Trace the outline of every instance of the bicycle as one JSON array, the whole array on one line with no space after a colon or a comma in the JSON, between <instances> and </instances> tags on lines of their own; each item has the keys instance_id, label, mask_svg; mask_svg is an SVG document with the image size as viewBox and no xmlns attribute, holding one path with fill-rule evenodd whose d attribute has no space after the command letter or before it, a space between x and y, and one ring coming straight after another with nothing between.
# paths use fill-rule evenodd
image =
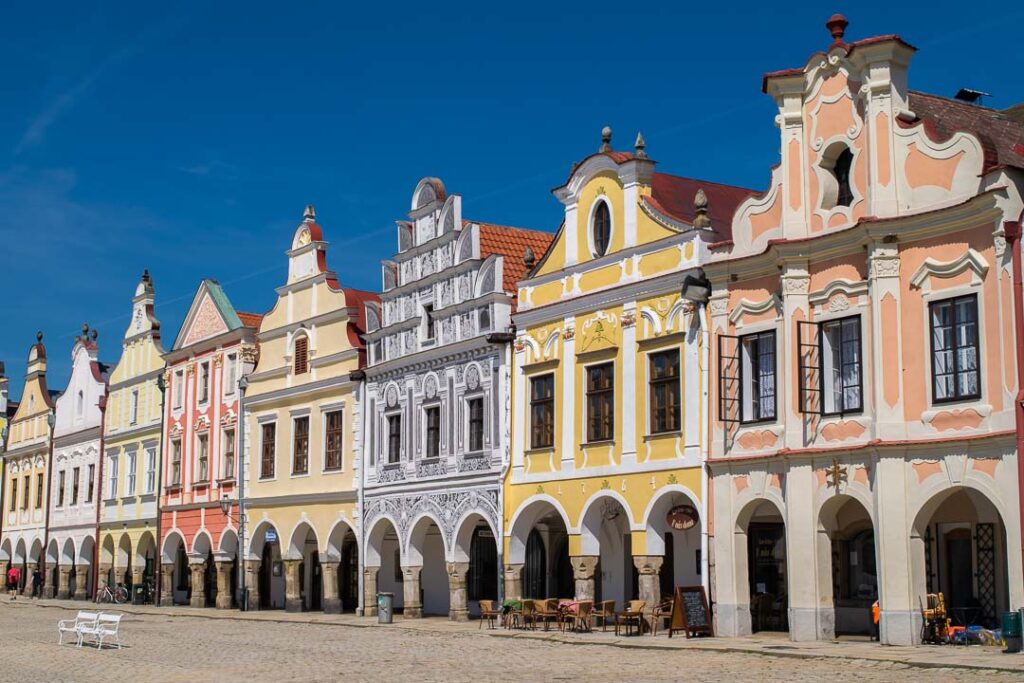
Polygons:
<instances>
[{"instance_id":1,"label":"bicycle","mask_svg":"<svg viewBox=\"0 0 1024 683\"><path fill-rule=\"evenodd\" d=\"M109 586L103 586L96 599L97 604L107 603L122 604L126 604L129 599L129 594L127 588L122 584L118 584L114 590L111 590Z\"/></svg>"}]
</instances>

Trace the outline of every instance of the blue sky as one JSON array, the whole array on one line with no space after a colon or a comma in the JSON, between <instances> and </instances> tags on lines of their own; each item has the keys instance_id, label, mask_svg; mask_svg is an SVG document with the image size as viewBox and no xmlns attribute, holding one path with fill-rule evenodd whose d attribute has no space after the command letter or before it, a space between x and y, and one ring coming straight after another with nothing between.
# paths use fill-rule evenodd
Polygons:
<instances>
[{"instance_id":1,"label":"blue sky","mask_svg":"<svg viewBox=\"0 0 1024 683\"><path fill-rule=\"evenodd\" d=\"M1024 10L1016 3L933 4L925 11L905 3L759 3L746 8L736 3L592 3L288 3L167 5L150 3L7 3L0 21L0 267L4 284L0 316L0 360L6 361L14 398L19 397L26 354L37 329L45 331L52 389L67 382L73 338L84 321L99 329L103 359L116 362L137 278L147 266L153 274L166 345L171 343L201 277L219 278L237 309L268 310L285 275L284 251L306 203L313 203L330 242L329 263L346 285L377 289L380 261L395 249L394 220L405 217L414 185L423 175L436 175L462 196L468 218L554 230L562 214L549 190L563 181L573 162L598 149L601 126L612 125L617 148L630 148L637 130L644 131L649 153L663 171L763 189L779 153L773 103L759 91L762 72L799 65L830 42L823 21L836 10L849 17L848 39L895 32L920 49L912 62L910 87L949 96L964 85L993 93L990 105L1004 108L1024 98L1019 29Z\"/></svg>"}]
</instances>

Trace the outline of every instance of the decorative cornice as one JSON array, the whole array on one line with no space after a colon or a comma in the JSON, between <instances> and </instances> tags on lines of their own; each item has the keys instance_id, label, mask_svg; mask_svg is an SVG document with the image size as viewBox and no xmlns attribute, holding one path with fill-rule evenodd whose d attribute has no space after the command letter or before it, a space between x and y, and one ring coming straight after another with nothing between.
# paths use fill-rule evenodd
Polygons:
<instances>
[{"instance_id":1,"label":"decorative cornice","mask_svg":"<svg viewBox=\"0 0 1024 683\"><path fill-rule=\"evenodd\" d=\"M986 259L973 248L968 248L966 252L959 257L949 261L942 262L928 256L910 279L910 285L926 292L931 291L930 276L936 276L942 278L954 277L969 268L973 273L971 285L979 285L990 267Z\"/></svg>"}]
</instances>

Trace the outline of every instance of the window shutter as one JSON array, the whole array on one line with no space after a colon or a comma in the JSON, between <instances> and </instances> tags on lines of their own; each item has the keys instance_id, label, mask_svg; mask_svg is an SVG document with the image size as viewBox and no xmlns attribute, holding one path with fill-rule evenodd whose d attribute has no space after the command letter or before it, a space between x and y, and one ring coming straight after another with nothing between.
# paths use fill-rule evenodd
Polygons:
<instances>
[{"instance_id":1,"label":"window shutter","mask_svg":"<svg viewBox=\"0 0 1024 683\"><path fill-rule=\"evenodd\" d=\"M799 401L800 413L821 415L824 411L823 393L822 356L822 336L820 323L814 322L798 321L798 349Z\"/></svg>"},{"instance_id":2,"label":"window shutter","mask_svg":"<svg viewBox=\"0 0 1024 683\"><path fill-rule=\"evenodd\" d=\"M719 401L719 419L725 423L736 423L741 421L741 409L740 392L741 382L740 371L741 367L739 338L737 336L718 334L718 341L719 381L718 385Z\"/></svg>"},{"instance_id":3,"label":"window shutter","mask_svg":"<svg viewBox=\"0 0 1024 683\"><path fill-rule=\"evenodd\" d=\"M308 338L304 336L300 336L295 340L294 349L294 370L295 374L302 374L306 372L308 368Z\"/></svg>"}]
</instances>

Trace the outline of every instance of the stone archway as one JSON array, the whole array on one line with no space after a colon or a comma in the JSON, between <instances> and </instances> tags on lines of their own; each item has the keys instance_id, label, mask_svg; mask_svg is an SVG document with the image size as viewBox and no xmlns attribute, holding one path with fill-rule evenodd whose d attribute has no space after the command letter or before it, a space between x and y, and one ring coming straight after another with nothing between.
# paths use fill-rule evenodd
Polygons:
<instances>
[{"instance_id":1,"label":"stone archway","mask_svg":"<svg viewBox=\"0 0 1024 683\"><path fill-rule=\"evenodd\" d=\"M249 609L285 609L285 582L284 561L278 527L271 521L265 519L256 526L250 539L246 571L246 583L249 594Z\"/></svg>"},{"instance_id":2,"label":"stone archway","mask_svg":"<svg viewBox=\"0 0 1024 683\"><path fill-rule=\"evenodd\" d=\"M222 531L218 547L214 554L217 573L217 591L215 604L218 609L229 609L235 607L239 604L239 543L237 534L233 528L228 528Z\"/></svg>"},{"instance_id":3,"label":"stone archway","mask_svg":"<svg viewBox=\"0 0 1024 683\"><path fill-rule=\"evenodd\" d=\"M284 562L286 599L285 604L286 611L318 611L322 609L322 570L320 563L318 538L312 526L307 522L300 522L292 532Z\"/></svg>"},{"instance_id":4,"label":"stone archway","mask_svg":"<svg viewBox=\"0 0 1024 683\"><path fill-rule=\"evenodd\" d=\"M709 580L704 574L706 564L704 538L705 522L700 517L700 505L691 492L680 487L670 486L660 491L650 503L645 514L644 525L646 533L646 555L633 557L639 571L640 597L650 606L665 597L673 596L676 587L703 585L710 596Z\"/></svg>"},{"instance_id":5,"label":"stone archway","mask_svg":"<svg viewBox=\"0 0 1024 683\"><path fill-rule=\"evenodd\" d=\"M192 589L189 604L194 607L212 607L216 604L217 590L216 567L213 555L213 542L208 532L204 529L197 533L193 540L192 549L188 554L189 568L191 575L191 583Z\"/></svg>"},{"instance_id":6,"label":"stone archway","mask_svg":"<svg viewBox=\"0 0 1024 683\"><path fill-rule=\"evenodd\" d=\"M46 574L44 578L43 596L50 598L56 597L57 593L57 586L60 580L60 571L61 565L60 558L59 541L55 538L51 538L47 546L46 557Z\"/></svg>"},{"instance_id":7,"label":"stone archway","mask_svg":"<svg viewBox=\"0 0 1024 683\"><path fill-rule=\"evenodd\" d=\"M118 540L117 548L114 561L115 573L115 584L124 584L129 590L129 595L131 592L133 563L132 542L130 537L127 533L123 533Z\"/></svg>"},{"instance_id":8,"label":"stone archway","mask_svg":"<svg viewBox=\"0 0 1024 683\"><path fill-rule=\"evenodd\" d=\"M161 553L161 577L160 604L164 606L189 604L191 591L191 575L185 542L180 533L175 530L165 536Z\"/></svg>"},{"instance_id":9,"label":"stone archway","mask_svg":"<svg viewBox=\"0 0 1024 683\"><path fill-rule=\"evenodd\" d=\"M576 600L614 601L617 609L623 609L628 601L636 598L638 592L638 576L633 560L631 537L631 516L626 503L620 497L609 494L596 494L588 503L581 517L581 556L571 558L576 575ZM596 561L592 579L581 577L581 569L586 570Z\"/></svg>"},{"instance_id":10,"label":"stone archway","mask_svg":"<svg viewBox=\"0 0 1024 683\"><path fill-rule=\"evenodd\" d=\"M352 612L357 608L359 599L358 587L359 575L359 551L357 538L353 529L347 522L339 520L332 529L328 537L326 556L321 563L323 568L323 610L328 613Z\"/></svg>"},{"instance_id":11,"label":"stone archway","mask_svg":"<svg viewBox=\"0 0 1024 683\"><path fill-rule=\"evenodd\" d=\"M872 517L862 502L850 495L835 495L823 503L818 516L817 555L819 565L817 574L819 601L822 606L819 617L820 629L826 640L839 635L867 635L872 633L871 606L878 597L878 571L876 559L876 540Z\"/></svg>"},{"instance_id":12,"label":"stone archway","mask_svg":"<svg viewBox=\"0 0 1024 683\"><path fill-rule=\"evenodd\" d=\"M536 496L524 502L511 521L509 532L509 547L505 578L505 596L511 598L525 598L570 597L575 594L574 573L568 550L568 518L558 502L548 496ZM596 560L589 570L591 581L596 567Z\"/></svg>"},{"instance_id":13,"label":"stone archway","mask_svg":"<svg viewBox=\"0 0 1024 683\"><path fill-rule=\"evenodd\" d=\"M74 598L84 600L94 598L95 570L94 562L96 558L96 541L91 535L84 538L78 552L77 560L75 564Z\"/></svg>"},{"instance_id":14,"label":"stone archway","mask_svg":"<svg viewBox=\"0 0 1024 683\"><path fill-rule=\"evenodd\" d=\"M754 498L747 502L736 517L732 540L732 553L733 589L736 601L733 606L719 604L719 616L725 618L725 633L729 635L743 635L759 631L788 631L788 598L789 594L786 527L780 507L773 501L766 498Z\"/></svg>"},{"instance_id":15,"label":"stone archway","mask_svg":"<svg viewBox=\"0 0 1024 683\"><path fill-rule=\"evenodd\" d=\"M401 545L395 523L388 517L381 517L374 522L366 537L365 550L365 562L363 578L364 606L364 616L375 616L377 612L377 592L393 594L393 607L396 611L400 609L404 610L404 577L402 569Z\"/></svg>"},{"instance_id":16,"label":"stone archway","mask_svg":"<svg viewBox=\"0 0 1024 683\"><path fill-rule=\"evenodd\" d=\"M449 615L451 604L446 560L448 554L444 537L439 523L430 515L423 515L411 526L407 547L407 554L403 564L404 616L414 618L426 615Z\"/></svg>"},{"instance_id":17,"label":"stone archway","mask_svg":"<svg viewBox=\"0 0 1024 683\"><path fill-rule=\"evenodd\" d=\"M115 553L115 543L112 533L104 535L100 550L99 561L99 587L109 586L112 590L116 586L114 565Z\"/></svg>"},{"instance_id":18,"label":"stone archway","mask_svg":"<svg viewBox=\"0 0 1024 683\"><path fill-rule=\"evenodd\" d=\"M479 615L479 600L497 600L499 585L498 546L499 538L485 517L479 513L471 513L462 519L456 530L454 546L452 550L453 562L448 563L448 576L450 592L450 603L449 618L454 621L464 621L471 615Z\"/></svg>"},{"instance_id":19,"label":"stone archway","mask_svg":"<svg viewBox=\"0 0 1024 683\"><path fill-rule=\"evenodd\" d=\"M144 599L147 604L155 601L156 587L156 568L158 561L156 540L153 534L147 530L142 533L136 545L133 566L133 584L144 586Z\"/></svg>"}]
</instances>

